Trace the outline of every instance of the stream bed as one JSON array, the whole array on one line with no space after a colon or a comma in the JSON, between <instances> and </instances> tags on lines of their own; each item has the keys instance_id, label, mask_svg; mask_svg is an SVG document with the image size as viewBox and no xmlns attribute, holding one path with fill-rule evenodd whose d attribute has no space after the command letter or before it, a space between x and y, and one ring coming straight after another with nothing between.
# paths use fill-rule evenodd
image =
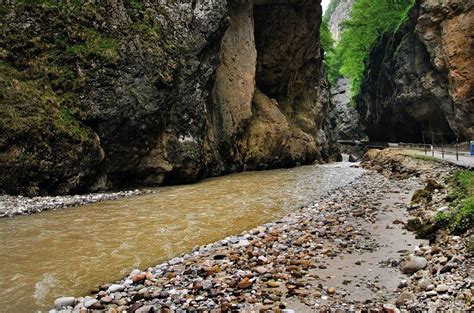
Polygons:
<instances>
[{"instance_id":1,"label":"stream bed","mask_svg":"<svg viewBox=\"0 0 474 313\"><path fill-rule=\"evenodd\" d=\"M0 220L0 312L19 312L48 311L57 297L87 295L91 289L103 283L117 280L135 268L143 269L162 262L184 252L188 252L195 246L209 243L230 235L234 235L283 216L293 209L308 204L335 189L357 179L364 171L345 162L326 165L314 165L295 168L243 173L205 180L196 184L157 188L156 193L27 216L22 216Z\"/></svg>"}]
</instances>

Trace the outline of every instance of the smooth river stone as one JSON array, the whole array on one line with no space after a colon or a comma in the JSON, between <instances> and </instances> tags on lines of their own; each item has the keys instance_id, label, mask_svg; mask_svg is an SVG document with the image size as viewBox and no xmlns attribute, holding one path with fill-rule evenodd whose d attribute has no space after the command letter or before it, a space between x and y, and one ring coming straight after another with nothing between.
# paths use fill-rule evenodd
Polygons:
<instances>
[{"instance_id":1,"label":"smooth river stone","mask_svg":"<svg viewBox=\"0 0 474 313\"><path fill-rule=\"evenodd\" d=\"M402 263L400 267L402 273L407 274L412 274L426 267L428 262L427 261L424 257L421 257L411 256L408 260Z\"/></svg>"},{"instance_id":2,"label":"smooth river stone","mask_svg":"<svg viewBox=\"0 0 474 313\"><path fill-rule=\"evenodd\" d=\"M88 308L92 307L94 304L98 302L99 301L95 299L91 299L87 301L84 304L85 307Z\"/></svg>"},{"instance_id":3,"label":"smooth river stone","mask_svg":"<svg viewBox=\"0 0 474 313\"><path fill-rule=\"evenodd\" d=\"M112 284L108 289L108 291L113 292L123 291L125 288L125 286L118 284Z\"/></svg>"},{"instance_id":4,"label":"smooth river stone","mask_svg":"<svg viewBox=\"0 0 474 313\"><path fill-rule=\"evenodd\" d=\"M75 298L73 297L63 297L56 299L54 302L54 307L58 309L60 309L63 307L74 306L75 302Z\"/></svg>"}]
</instances>

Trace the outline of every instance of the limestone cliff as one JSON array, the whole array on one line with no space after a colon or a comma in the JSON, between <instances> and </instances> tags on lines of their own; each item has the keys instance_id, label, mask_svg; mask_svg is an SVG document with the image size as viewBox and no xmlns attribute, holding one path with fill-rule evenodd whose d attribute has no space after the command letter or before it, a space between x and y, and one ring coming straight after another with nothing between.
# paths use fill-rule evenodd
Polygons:
<instances>
[{"instance_id":1,"label":"limestone cliff","mask_svg":"<svg viewBox=\"0 0 474 313\"><path fill-rule=\"evenodd\" d=\"M260 169L295 165L328 160L334 152L328 120L327 85L322 67L318 36L321 14L319 1L204 0L190 1L107 1L100 5L90 1L76 1L66 2L45 0L36 2L24 1L0 6L0 191L11 193L36 194L55 194L91 191L136 186L190 182L208 176L249 169Z\"/></svg>"},{"instance_id":2,"label":"limestone cliff","mask_svg":"<svg viewBox=\"0 0 474 313\"><path fill-rule=\"evenodd\" d=\"M335 41L339 42L341 38L342 28L342 22L350 18L351 14L352 6L356 0L332 0L337 2L337 6L334 9L330 14L328 21L329 27Z\"/></svg>"},{"instance_id":3,"label":"limestone cliff","mask_svg":"<svg viewBox=\"0 0 474 313\"><path fill-rule=\"evenodd\" d=\"M461 140L474 139L474 75L472 71L474 64L473 52L474 42L472 35L474 31L474 4L468 1L452 0L442 2L438 1L424 0L417 3L410 14L409 19L393 37L385 35L373 50L369 59L361 94L358 100L358 109L367 133L371 140L421 142L423 131L452 133L449 139L454 140L457 136Z\"/></svg>"},{"instance_id":4,"label":"limestone cliff","mask_svg":"<svg viewBox=\"0 0 474 313\"><path fill-rule=\"evenodd\" d=\"M363 128L360 122L360 115L351 102L351 96L348 78L341 77L336 80L335 84L331 89L331 100L332 106L330 112L331 123L337 139L342 140L362 140L366 139L366 135L363 132Z\"/></svg>"}]
</instances>

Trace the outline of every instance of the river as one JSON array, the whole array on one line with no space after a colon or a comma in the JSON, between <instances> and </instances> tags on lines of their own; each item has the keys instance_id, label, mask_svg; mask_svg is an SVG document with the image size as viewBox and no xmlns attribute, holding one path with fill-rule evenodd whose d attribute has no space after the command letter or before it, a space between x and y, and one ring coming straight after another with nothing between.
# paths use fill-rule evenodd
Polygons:
<instances>
[{"instance_id":1,"label":"river","mask_svg":"<svg viewBox=\"0 0 474 313\"><path fill-rule=\"evenodd\" d=\"M35 215L17 217L0 220L0 312L30 312L50 309L55 298L62 296L77 296L88 294L91 289L103 283L115 281L136 268L143 269L162 262L184 252L190 251L194 246L206 244L228 236L236 234L281 217L293 209L312 202L337 187L342 186L354 180L362 174L363 170L350 167L348 162L325 165L314 165L295 168L242 173L204 180L196 184L158 188L155 193L136 197L47 212Z\"/></svg>"}]
</instances>

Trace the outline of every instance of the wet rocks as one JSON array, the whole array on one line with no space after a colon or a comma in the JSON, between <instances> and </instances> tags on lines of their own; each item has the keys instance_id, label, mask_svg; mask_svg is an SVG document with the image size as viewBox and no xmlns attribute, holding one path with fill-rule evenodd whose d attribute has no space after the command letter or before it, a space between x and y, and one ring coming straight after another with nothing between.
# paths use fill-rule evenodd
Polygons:
<instances>
[{"instance_id":1,"label":"wet rocks","mask_svg":"<svg viewBox=\"0 0 474 313\"><path fill-rule=\"evenodd\" d=\"M137 274L132 277L132 279L133 283L137 283L142 281L145 280L146 276L145 273L139 273L141 274Z\"/></svg>"},{"instance_id":2,"label":"wet rocks","mask_svg":"<svg viewBox=\"0 0 474 313\"><path fill-rule=\"evenodd\" d=\"M349 162L353 163L361 161L358 159L360 158L358 158L355 156L351 154L349 156Z\"/></svg>"}]
</instances>

